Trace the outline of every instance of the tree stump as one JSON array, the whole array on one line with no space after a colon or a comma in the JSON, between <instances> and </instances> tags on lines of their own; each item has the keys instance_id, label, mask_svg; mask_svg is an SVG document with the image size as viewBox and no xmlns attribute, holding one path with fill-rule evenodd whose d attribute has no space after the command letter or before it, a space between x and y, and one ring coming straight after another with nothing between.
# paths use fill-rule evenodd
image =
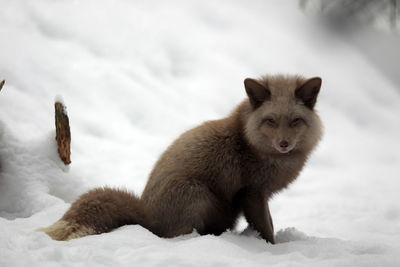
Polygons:
<instances>
[{"instance_id":1,"label":"tree stump","mask_svg":"<svg viewBox=\"0 0 400 267\"><path fill-rule=\"evenodd\" d=\"M67 165L71 163L70 156L70 149L71 137L68 114L67 115L65 106L60 102L55 102L55 119L56 133L56 137L58 148L58 153L62 161Z\"/></svg>"}]
</instances>

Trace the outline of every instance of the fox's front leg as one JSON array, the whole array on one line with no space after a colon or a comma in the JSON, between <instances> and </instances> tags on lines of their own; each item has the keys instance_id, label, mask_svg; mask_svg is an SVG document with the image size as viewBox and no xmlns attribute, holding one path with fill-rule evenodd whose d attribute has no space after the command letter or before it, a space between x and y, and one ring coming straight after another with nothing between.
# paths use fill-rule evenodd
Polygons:
<instances>
[{"instance_id":1,"label":"fox's front leg","mask_svg":"<svg viewBox=\"0 0 400 267\"><path fill-rule=\"evenodd\" d=\"M250 188L245 191L242 200L242 207L245 217L249 224L254 230L258 231L265 240L270 243L275 244L273 224L267 200L265 195L260 189L254 188Z\"/></svg>"}]
</instances>

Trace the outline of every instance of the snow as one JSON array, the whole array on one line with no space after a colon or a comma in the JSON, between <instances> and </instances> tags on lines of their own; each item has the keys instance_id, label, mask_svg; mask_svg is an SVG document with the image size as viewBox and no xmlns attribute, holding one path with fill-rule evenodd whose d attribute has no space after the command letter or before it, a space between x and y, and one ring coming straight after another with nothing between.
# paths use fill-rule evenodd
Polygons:
<instances>
[{"instance_id":1,"label":"snow","mask_svg":"<svg viewBox=\"0 0 400 267\"><path fill-rule=\"evenodd\" d=\"M379 42L366 42L361 40L376 40L373 32L365 32L364 39L350 38L324 30L313 20L300 12L294 1L167 1L49 1L0 0L0 80L7 80L0 94L0 266L42 265L47 266L93 265L114 266L336 266L400 266L400 206L399 202L400 142L398 70L382 71L382 60L376 65L379 50L388 58L399 36L388 36L390 45L384 43L385 33L379 33ZM229 113L245 96L243 78L278 72L322 77L323 85L317 106L325 128L324 139L295 183L275 197L270 203L278 244L267 244L241 220L237 230L217 236L201 236L195 233L171 239L161 239L138 225L125 226L110 233L63 242L58 242L34 230L48 225L59 219L76 197L93 187L102 186L123 187L141 194L154 162L165 148L182 132L206 120L221 118ZM71 166L65 167L57 157L54 124L54 98L61 95L70 119L72 140ZM387 66L398 66L391 61Z\"/></svg>"},{"instance_id":2,"label":"snow","mask_svg":"<svg viewBox=\"0 0 400 267\"><path fill-rule=\"evenodd\" d=\"M65 102L63 97L62 96L58 94L58 95L55 96L54 101L56 103L60 103L64 106L65 106Z\"/></svg>"}]
</instances>

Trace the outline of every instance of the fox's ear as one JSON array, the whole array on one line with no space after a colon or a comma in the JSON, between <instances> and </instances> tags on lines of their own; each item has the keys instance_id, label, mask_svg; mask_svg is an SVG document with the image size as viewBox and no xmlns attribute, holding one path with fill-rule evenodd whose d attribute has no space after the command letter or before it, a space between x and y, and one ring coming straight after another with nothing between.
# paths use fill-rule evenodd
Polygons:
<instances>
[{"instance_id":1,"label":"fox's ear","mask_svg":"<svg viewBox=\"0 0 400 267\"><path fill-rule=\"evenodd\" d=\"M246 78L244 81L246 92L249 98L250 102L254 109L258 108L265 100L269 99L271 94L268 88L267 88L255 80L250 78Z\"/></svg>"},{"instance_id":2,"label":"fox's ear","mask_svg":"<svg viewBox=\"0 0 400 267\"><path fill-rule=\"evenodd\" d=\"M319 93L322 81L320 77L315 77L307 80L305 83L295 90L295 96L303 101L303 102L308 108L313 109L314 106L316 102L318 94Z\"/></svg>"}]
</instances>

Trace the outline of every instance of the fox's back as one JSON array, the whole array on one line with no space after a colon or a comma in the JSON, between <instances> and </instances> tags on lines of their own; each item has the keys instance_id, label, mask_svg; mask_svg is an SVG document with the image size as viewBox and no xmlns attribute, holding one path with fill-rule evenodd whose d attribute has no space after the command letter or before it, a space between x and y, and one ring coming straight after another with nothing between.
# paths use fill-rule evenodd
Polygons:
<instances>
[{"instance_id":1,"label":"fox's back","mask_svg":"<svg viewBox=\"0 0 400 267\"><path fill-rule=\"evenodd\" d=\"M222 194L232 195L241 186L240 169L243 146L242 140L238 127L238 123L230 118L206 122L199 126L184 133L176 140L168 148L161 156L154 167L142 196L143 201L149 200L159 193L175 182L186 181L195 181L210 187L219 192L225 191Z\"/></svg>"}]
</instances>

